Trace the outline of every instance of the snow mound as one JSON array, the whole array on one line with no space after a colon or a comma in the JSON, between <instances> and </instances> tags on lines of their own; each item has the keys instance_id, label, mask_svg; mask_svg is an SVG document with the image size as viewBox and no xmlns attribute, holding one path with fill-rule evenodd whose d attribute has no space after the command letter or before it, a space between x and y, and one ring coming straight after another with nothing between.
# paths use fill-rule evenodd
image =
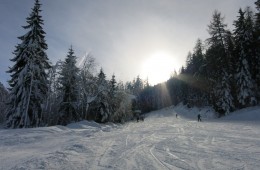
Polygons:
<instances>
[{"instance_id":1,"label":"snow mound","mask_svg":"<svg viewBox=\"0 0 260 170\"><path fill-rule=\"evenodd\" d=\"M234 121L245 121L256 122L260 122L260 106L256 106L254 107L250 107L246 108L233 112L226 116L220 119L223 119L221 120Z\"/></svg>"},{"instance_id":2,"label":"snow mound","mask_svg":"<svg viewBox=\"0 0 260 170\"><path fill-rule=\"evenodd\" d=\"M66 126L67 128L76 129L82 129L97 128L101 128L101 125L93 121L88 121L84 120L79 122L69 124Z\"/></svg>"}]
</instances>

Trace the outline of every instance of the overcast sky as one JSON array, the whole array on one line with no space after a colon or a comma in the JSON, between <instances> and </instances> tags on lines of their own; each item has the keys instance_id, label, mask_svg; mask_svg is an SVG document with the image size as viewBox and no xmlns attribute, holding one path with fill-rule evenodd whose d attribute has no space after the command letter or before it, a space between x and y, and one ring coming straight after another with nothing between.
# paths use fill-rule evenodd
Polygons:
<instances>
[{"instance_id":1,"label":"overcast sky","mask_svg":"<svg viewBox=\"0 0 260 170\"><path fill-rule=\"evenodd\" d=\"M109 80L114 72L117 80L128 81L139 75L144 79L146 76L143 71L144 64L148 58L153 56L158 53L172 58L172 70L178 70L184 64L188 52L193 50L196 41L199 37L203 40L209 37L207 30L207 26L212 18L212 14L215 9L219 10L225 17L225 21L232 30L232 25L238 14L239 7L244 8L249 5L255 11L254 0L41 0L42 6L42 13L44 24L43 28L46 33L46 39L48 46L47 54L51 62L54 63L60 59L64 60L70 46L73 45L76 55L80 60L86 53L91 52L99 64L103 68ZM28 31L20 27L26 25L26 17L28 17L34 4L34 0L0 0L0 80L5 86L10 75L5 73L13 63L8 60L14 57L13 52L16 44L20 43L17 37L23 35Z\"/></svg>"}]
</instances>

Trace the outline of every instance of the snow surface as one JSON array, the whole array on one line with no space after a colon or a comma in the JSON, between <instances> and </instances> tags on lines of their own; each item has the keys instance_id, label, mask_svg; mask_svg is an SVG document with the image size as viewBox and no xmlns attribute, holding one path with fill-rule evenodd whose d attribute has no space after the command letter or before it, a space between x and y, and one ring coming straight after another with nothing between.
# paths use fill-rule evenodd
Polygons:
<instances>
[{"instance_id":1,"label":"snow surface","mask_svg":"<svg viewBox=\"0 0 260 170\"><path fill-rule=\"evenodd\" d=\"M94 122L83 121L65 126L58 126L28 129L18 129L12 130L0 129L0 169L34 170L35 169L66 169L70 170L85 169L145 169L149 170L158 169L217 169L222 170L232 169L257 170L260 166L260 107L253 107L245 109L232 113L228 116L220 119L215 119L213 111L209 108L198 109L200 108L190 109L180 105L175 108L171 107L152 112L146 116L144 122L130 122L123 125L109 124L101 125ZM199 112L202 116L202 122L197 122L197 115ZM178 118L175 117L177 112Z\"/></svg>"}]
</instances>

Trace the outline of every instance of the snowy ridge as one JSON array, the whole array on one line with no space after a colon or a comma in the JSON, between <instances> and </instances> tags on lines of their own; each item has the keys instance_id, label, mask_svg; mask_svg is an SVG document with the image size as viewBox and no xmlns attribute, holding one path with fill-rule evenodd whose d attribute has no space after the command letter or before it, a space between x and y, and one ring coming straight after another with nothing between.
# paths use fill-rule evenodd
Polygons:
<instances>
[{"instance_id":1,"label":"snowy ridge","mask_svg":"<svg viewBox=\"0 0 260 170\"><path fill-rule=\"evenodd\" d=\"M214 118L214 112L209 108L196 108L190 109L182 105L175 107L170 107L157 111L152 112L146 116L144 122L129 122L123 125L111 124L98 124L94 122L83 121L70 124L66 126L59 126L25 129L16 129L12 130L0 129L0 170L19 169L26 169L30 170L41 169L63 169L67 170L80 169L171 169L220 169L218 170L227 169L258 169L260 166L260 138L259 120L260 107L252 107L235 112L224 118L218 119ZM200 112L202 116L202 122L197 122L196 116ZM249 118L245 121L241 121L247 118ZM175 117L177 112L178 118Z\"/></svg>"}]
</instances>

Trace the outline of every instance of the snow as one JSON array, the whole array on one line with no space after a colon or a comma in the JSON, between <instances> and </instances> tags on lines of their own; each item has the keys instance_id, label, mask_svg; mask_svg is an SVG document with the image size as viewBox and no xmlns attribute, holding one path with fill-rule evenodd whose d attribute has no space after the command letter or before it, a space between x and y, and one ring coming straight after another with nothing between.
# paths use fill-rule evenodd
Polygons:
<instances>
[{"instance_id":1,"label":"snow","mask_svg":"<svg viewBox=\"0 0 260 170\"><path fill-rule=\"evenodd\" d=\"M138 122L134 121L122 125L118 124L98 124L94 122L83 121L65 126L59 126L25 129L0 129L0 170L13 169L69 169L147 169L151 170L156 169L242 169L259 169L260 165L260 107L253 107L240 110L220 119L216 119L212 108L188 108L182 105L175 107L170 107L149 113L143 122ZM197 122L197 115L199 112L202 117L202 122ZM174 117L178 113L178 118Z\"/></svg>"}]
</instances>

